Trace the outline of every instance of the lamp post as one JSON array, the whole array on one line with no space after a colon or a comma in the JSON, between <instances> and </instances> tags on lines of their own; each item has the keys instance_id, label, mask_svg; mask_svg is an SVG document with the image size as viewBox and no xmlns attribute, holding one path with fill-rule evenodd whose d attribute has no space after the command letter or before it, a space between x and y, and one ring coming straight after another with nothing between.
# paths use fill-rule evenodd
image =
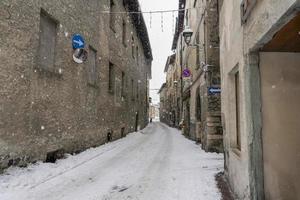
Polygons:
<instances>
[{"instance_id":1,"label":"lamp post","mask_svg":"<svg viewBox=\"0 0 300 200\"><path fill-rule=\"evenodd\" d=\"M181 35L180 40L180 49L181 47L180 52L180 85L181 83L180 88L180 96L181 100L180 105L180 121L183 120L183 78L182 74L183 70L183 59L182 61L183 57L183 42L182 38L183 38Z\"/></svg>"}]
</instances>

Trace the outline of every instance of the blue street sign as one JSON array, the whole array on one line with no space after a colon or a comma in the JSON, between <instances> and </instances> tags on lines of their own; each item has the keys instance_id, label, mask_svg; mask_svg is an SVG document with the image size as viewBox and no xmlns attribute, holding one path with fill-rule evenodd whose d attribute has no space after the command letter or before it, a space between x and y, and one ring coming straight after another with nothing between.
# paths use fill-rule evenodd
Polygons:
<instances>
[{"instance_id":1,"label":"blue street sign","mask_svg":"<svg viewBox=\"0 0 300 200\"><path fill-rule=\"evenodd\" d=\"M217 94L221 93L221 88L215 87L210 87L208 90L210 94Z\"/></svg>"},{"instance_id":2,"label":"blue street sign","mask_svg":"<svg viewBox=\"0 0 300 200\"><path fill-rule=\"evenodd\" d=\"M81 49L85 47L85 42L83 38L80 34L75 34L74 36L73 34L72 43L73 49Z\"/></svg>"},{"instance_id":3,"label":"blue street sign","mask_svg":"<svg viewBox=\"0 0 300 200\"><path fill-rule=\"evenodd\" d=\"M183 77L187 78L191 76L191 71L188 69L184 69L182 74L183 76Z\"/></svg>"}]
</instances>

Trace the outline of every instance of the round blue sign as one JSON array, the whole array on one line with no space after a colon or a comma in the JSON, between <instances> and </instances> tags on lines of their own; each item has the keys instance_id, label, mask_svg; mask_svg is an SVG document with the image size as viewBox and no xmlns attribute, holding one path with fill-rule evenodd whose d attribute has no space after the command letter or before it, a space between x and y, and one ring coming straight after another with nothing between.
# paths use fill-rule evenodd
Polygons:
<instances>
[{"instance_id":1,"label":"round blue sign","mask_svg":"<svg viewBox=\"0 0 300 200\"><path fill-rule=\"evenodd\" d=\"M189 69L184 69L182 74L184 78L185 76L186 78L191 76L191 73Z\"/></svg>"},{"instance_id":2,"label":"round blue sign","mask_svg":"<svg viewBox=\"0 0 300 200\"><path fill-rule=\"evenodd\" d=\"M73 49L81 49L85 47L85 42L83 38L80 34L75 34L74 36L73 34L72 43Z\"/></svg>"}]
</instances>

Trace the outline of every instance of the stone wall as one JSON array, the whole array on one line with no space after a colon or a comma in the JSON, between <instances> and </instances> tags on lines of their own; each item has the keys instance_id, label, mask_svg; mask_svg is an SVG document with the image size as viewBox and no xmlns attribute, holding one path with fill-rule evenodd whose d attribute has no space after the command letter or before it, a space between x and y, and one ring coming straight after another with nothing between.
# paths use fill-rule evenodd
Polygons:
<instances>
[{"instance_id":1,"label":"stone wall","mask_svg":"<svg viewBox=\"0 0 300 200\"><path fill-rule=\"evenodd\" d=\"M192 40L191 46L186 48L185 52L186 64L192 72L191 86L189 88L191 91L191 103L190 110L191 126L193 126L190 134L192 138L201 141L203 149L210 151L223 152L221 114L221 98L220 94L210 94L207 90L211 87L220 87L221 78L220 77L219 52L219 37L218 4L218 0L212 0L203 2L199 1L186 17L189 16L189 20L188 24L194 32ZM200 99L201 109L199 110L197 103L198 94L200 94ZM194 1L188 1L186 5L193 6ZM201 119L197 118L199 112L201 112Z\"/></svg>"},{"instance_id":2,"label":"stone wall","mask_svg":"<svg viewBox=\"0 0 300 200\"><path fill-rule=\"evenodd\" d=\"M116 17L115 33L109 26L109 15L99 12L110 9L108 1L100 0L63 0L53 1L31 0L2 0L0 4L0 56L1 60L0 69L0 94L0 164L2 169L12 165L21 165L38 160L46 160L47 153L62 149L65 153L79 152L87 148L100 145L107 141L107 133L112 133L112 139L117 139L121 137L121 129L125 128L126 133L135 131L136 116L138 116L138 128L144 128L148 121L148 80L151 70L151 61L144 56L143 47L130 18L120 15ZM41 10L57 23L57 30L54 66L53 70L42 69L38 58ZM87 50L93 48L96 52L96 81L92 84L88 81L90 60L81 65L74 63L72 59L73 50L71 44L71 38L74 33L79 33L83 35L86 41ZM108 88L109 76L109 61L115 65L114 92L109 92ZM122 19L127 23L126 45L122 45ZM138 46L139 53L133 58L131 53L131 36L135 39L134 49ZM121 89L122 72L124 72L126 79L124 86L127 92L122 98ZM125 8L115 1L116 7L121 10ZM132 88L130 79L134 84Z\"/></svg>"}]
</instances>

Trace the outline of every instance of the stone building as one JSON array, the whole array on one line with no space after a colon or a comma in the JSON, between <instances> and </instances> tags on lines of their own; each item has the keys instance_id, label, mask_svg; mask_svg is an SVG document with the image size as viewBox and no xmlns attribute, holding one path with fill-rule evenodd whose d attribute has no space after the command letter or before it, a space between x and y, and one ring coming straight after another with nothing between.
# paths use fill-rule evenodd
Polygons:
<instances>
[{"instance_id":1,"label":"stone building","mask_svg":"<svg viewBox=\"0 0 300 200\"><path fill-rule=\"evenodd\" d=\"M151 103L149 107L149 118L153 120L151 121L159 119L159 106L160 105Z\"/></svg>"},{"instance_id":2,"label":"stone building","mask_svg":"<svg viewBox=\"0 0 300 200\"><path fill-rule=\"evenodd\" d=\"M167 118L168 122L167 124L171 126L176 126L178 123L179 119L177 110L178 110L177 96L178 92L178 79L176 67L175 63L176 55L174 54L169 56L166 63L164 72L166 73L166 97L165 102L166 100L165 108L168 116Z\"/></svg>"},{"instance_id":3,"label":"stone building","mask_svg":"<svg viewBox=\"0 0 300 200\"><path fill-rule=\"evenodd\" d=\"M167 118L166 101L166 83L163 83L158 93L160 95L159 112L159 117L161 122L167 124Z\"/></svg>"},{"instance_id":4,"label":"stone building","mask_svg":"<svg viewBox=\"0 0 300 200\"><path fill-rule=\"evenodd\" d=\"M220 57L222 84L222 113L224 124L225 168L227 177L237 199L250 200L277 200L300 199L300 173L299 169L300 163L300 126L299 122L300 112L300 70L299 66L300 60L300 38L299 34L300 26L300 2L296 0L265 0L261 1L253 0L242 1L226 0L219 1L220 17L220 41L221 53Z\"/></svg>"},{"instance_id":5,"label":"stone building","mask_svg":"<svg viewBox=\"0 0 300 200\"><path fill-rule=\"evenodd\" d=\"M57 152L79 152L87 148L100 145L108 141L120 138L131 132L145 127L148 122L148 84L151 74L152 53L143 16L138 14L109 14L109 12L128 11L139 11L138 0L91 0L87 1L79 0L59 0L55 1L29 0L14 1L8 0L1 0L0 5L0 77L0 169L13 165L22 165L39 160L46 161L53 161ZM75 63L72 58L73 51L71 42L73 34L81 34L85 39L88 58L86 62L80 65Z\"/></svg>"},{"instance_id":6,"label":"stone building","mask_svg":"<svg viewBox=\"0 0 300 200\"><path fill-rule=\"evenodd\" d=\"M219 55L219 39L218 35L219 31L218 17L219 13L217 0L205 1L186 0L186 1L181 0L178 5L185 6L186 11L179 12L177 23L177 30L174 37L172 49L176 52L176 67L179 72L181 92L179 96L181 100L181 118L184 123L184 134L193 140L202 143L202 147L207 151L223 152L223 138L221 116L220 76ZM190 43L186 43L183 34L188 29L193 32ZM184 70L189 70L191 75L187 77L181 77Z\"/></svg>"}]
</instances>

